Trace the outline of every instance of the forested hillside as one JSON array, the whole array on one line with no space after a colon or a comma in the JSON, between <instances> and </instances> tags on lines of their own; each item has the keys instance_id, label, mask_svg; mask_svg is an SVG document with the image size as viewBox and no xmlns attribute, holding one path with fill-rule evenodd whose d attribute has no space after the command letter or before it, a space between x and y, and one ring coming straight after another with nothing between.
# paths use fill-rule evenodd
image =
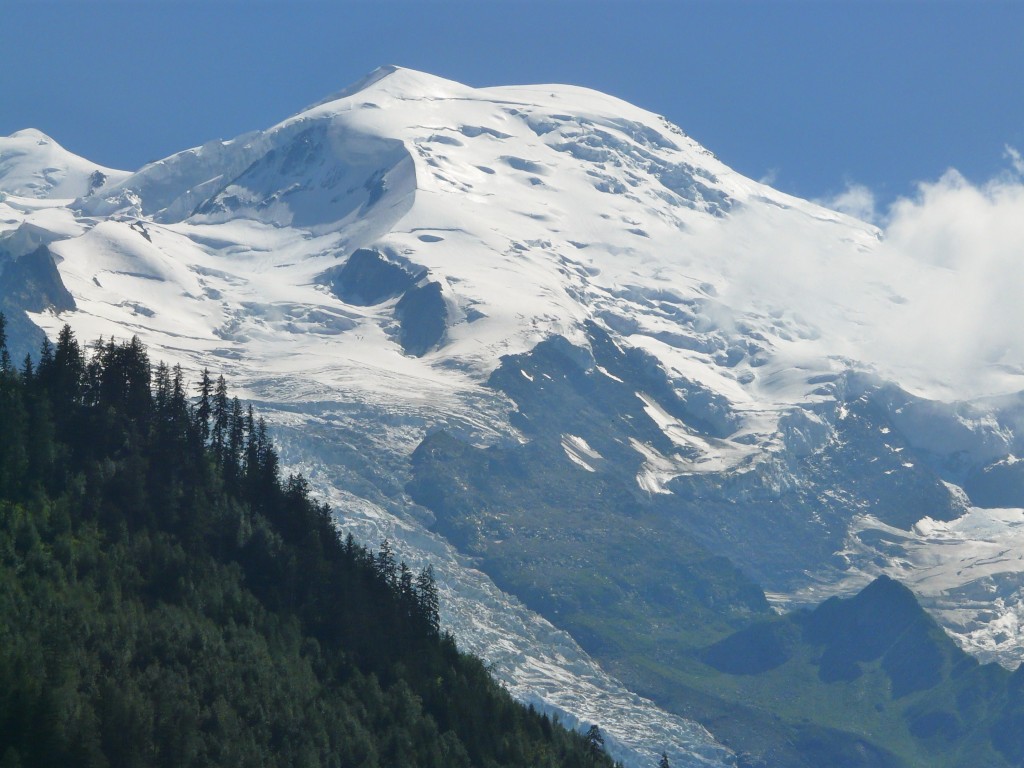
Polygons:
<instances>
[{"instance_id":1,"label":"forested hillside","mask_svg":"<svg viewBox=\"0 0 1024 768\"><path fill-rule=\"evenodd\" d=\"M461 654L438 624L437 591L429 568L417 574L395 560L386 541L377 554L338 536L329 508L314 501L303 477L282 477L264 422L229 396L223 378L187 383L180 369L151 363L141 342L98 341L85 351L66 326L54 347L45 343L37 359L15 366L7 352L0 317L0 766L392 766L611 766L596 729L586 737L512 701L475 658Z\"/></svg>"}]
</instances>

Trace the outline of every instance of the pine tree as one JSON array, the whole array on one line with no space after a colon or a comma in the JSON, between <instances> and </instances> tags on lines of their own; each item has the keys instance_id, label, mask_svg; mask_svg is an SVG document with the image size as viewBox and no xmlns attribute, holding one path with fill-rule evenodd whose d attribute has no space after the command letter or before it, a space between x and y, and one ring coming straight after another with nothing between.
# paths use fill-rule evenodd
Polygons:
<instances>
[{"instance_id":1,"label":"pine tree","mask_svg":"<svg viewBox=\"0 0 1024 768\"><path fill-rule=\"evenodd\" d=\"M22 481L28 466L28 458L24 444L28 418L24 405L19 378L11 363L6 345L5 316L0 312L0 497L12 497Z\"/></svg>"},{"instance_id":2,"label":"pine tree","mask_svg":"<svg viewBox=\"0 0 1024 768\"><path fill-rule=\"evenodd\" d=\"M433 633L438 633L440 628L439 609L439 598L432 566L428 564L417 576L415 587L416 595L421 613Z\"/></svg>"},{"instance_id":3,"label":"pine tree","mask_svg":"<svg viewBox=\"0 0 1024 768\"><path fill-rule=\"evenodd\" d=\"M385 538L375 559L376 571L388 585L395 586L397 581L397 569L392 549L389 540Z\"/></svg>"},{"instance_id":4,"label":"pine tree","mask_svg":"<svg viewBox=\"0 0 1024 768\"><path fill-rule=\"evenodd\" d=\"M195 411L196 421L201 439L205 445L209 440L211 435L211 418L213 410L212 397L213 393L212 384L208 369L204 368L197 388L198 392L198 398Z\"/></svg>"},{"instance_id":5,"label":"pine tree","mask_svg":"<svg viewBox=\"0 0 1024 768\"><path fill-rule=\"evenodd\" d=\"M170 371L166 363L160 360L155 369L153 375L153 405L155 413L163 420L168 412L171 398L171 390Z\"/></svg>"},{"instance_id":6,"label":"pine tree","mask_svg":"<svg viewBox=\"0 0 1024 768\"><path fill-rule=\"evenodd\" d=\"M404 560L400 562L398 570L398 588L400 601L403 611L408 617L412 617L416 609L416 603L413 578L412 573Z\"/></svg>"},{"instance_id":7,"label":"pine tree","mask_svg":"<svg viewBox=\"0 0 1024 768\"><path fill-rule=\"evenodd\" d=\"M41 369L46 372L53 363L53 347L48 338L44 338L40 348L40 354L39 361L37 365L37 375Z\"/></svg>"},{"instance_id":8,"label":"pine tree","mask_svg":"<svg viewBox=\"0 0 1024 768\"><path fill-rule=\"evenodd\" d=\"M147 351L136 335L128 343L118 344L112 339L99 352L100 369L99 386L99 402L114 409L127 421L135 424L140 431L147 427L153 403L151 388L152 373ZM44 364L41 357L39 368Z\"/></svg>"},{"instance_id":9,"label":"pine tree","mask_svg":"<svg viewBox=\"0 0 1024 768\"><path fill-rule=\"evenodd\" d=\"M227 393L227 384L222 374L217 380L212 402L212 410L211 443L218 465L223 469L225 458L225 447L228 439L231 411L230 405Z\"/></svg>"},{"instance_id":10,"label":"pine tree","mask_svg":"<svg viewBox=\"0 0 1024 768\"><path fill-rule=\"evenodd\" d=\"M232 397L228 418L227 435L227 446L223 468L224 478L229 488L235 490L241 480L243 461L243 453L246 443L246 421L241 404L237 397Z\"/></svg>"},{"instance_id":11,"label":"pine tree","mask_svg":"<svg viewBox=\"0 0 1024 768\"><path fill-rule=\"evenodd\" d=\"M69 325L65 324L59 333L53 360L54 367L51 393L57 402L64 405L63 411L81 403L81 384L85 367L84 355Z\"/></svg>"},{"instance_id":12,"label":"pine tree","mask_svg":"<svg viewBox=\"0 0 1024 768\"><path fill-rule=\"evenodd\" d=\"M98 405L101 401L102 364L104 345L102 336L93 342L91 349L91 354L85 366L85 373L82 385L83 391L83 401L86 406L92 407Z\"/></svg>"},{"instance_id":13,"label":"pine tree","mask_svg":"<svg viewBox=\"0 0 1024 768\"><path fill-rule=\"evenodd\" d=\"M6 323L6 319L4 314L0 311L0 374L5 375L9 374L13 369L11 360L7 344Z\"/></svg>"},{"instance_id":14,"label":"pine tree","mask_svg":"<svg viewBox=\"0 0 1024 768\"><path fill-rule=\"evenodd\" d=\"M176 364L172 371L171 404L171 415L175 422L182 425L188 420L188 404L184 374L180 364Z\"/></svg>"}]
</instances>

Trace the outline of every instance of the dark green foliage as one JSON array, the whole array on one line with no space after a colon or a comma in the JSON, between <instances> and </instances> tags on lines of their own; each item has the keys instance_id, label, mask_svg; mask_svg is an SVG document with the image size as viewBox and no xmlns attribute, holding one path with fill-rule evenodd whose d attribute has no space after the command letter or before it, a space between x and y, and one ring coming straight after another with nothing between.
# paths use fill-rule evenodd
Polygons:
<instances>
[{"instance_id":1,"label":"dark green foliage","mask_svg":"<svg viewBox=\"0 0 1024 768\"><path fill-rule=\"evenodd\" d=\"M384 546L377 555L338 535L329 508L314 501L303 477L281 478L265 424L204 373L194 400L179 368L152 367L140 342L97 342L88 358L68 330L20 373L0 364L0 743L1 766L372 766L610 766L612 762L583 736L552 725L548 718L517 704L491 679L480 660L458 653L452 638L439 630L437 589L430 568L415 575Z\"/></svg>"},{"instance_id":2,"label":"dark green foliage","mask_svg":"<svg viewBox=\"0 0 1024 768\"><path fill-rule=\"evenodd\" d=\"M9 374L13 367L10 353L7 344L6 318L0 312L0 374Z\"/></svg>"},{"instance_id":3,"label":"dark green foliage","mask_svg":"<svg viewBox=\"0 0 1024 768\"><path fill-rule=\"evenodd\" d=\"M714 644L703 653L703 661L718 670L729 674L740 675L754 675L769 671L782 665L791 658L794 647L799 640L799 632L791 623L783 621L774 621L748 627L733 634Z\"/></svg>"},{"instance_id":4,"label":"dark green foliage","mask_svg":"<svg viewBox=\"0 0 1024 768\"><path fill-rule=\"evenodd\" d=\"M886 577L881 577L852 599L844 601L834 598L825 602L806 619L805 636L809 642L825 647L820 662L820 677L825 682L856 679L861 673L859 663L880 659L882 668L891 679L893 698L899 698L913 692L933 687L942 681L945 657L950 651L951 643L918 604L912 593L900 584Z\"/></svg>"},{"instance_id":5,"label":"dark green foliage","mask_svg":"<svg viewBox=\"0 0 1024 768\"><path fill-rule=\"evenodd\" d=\"M914 766L966 768L981 765L992 768L1024 765L1024 700L1014 683L1024 682L1024 672L1010 673L995 664L982 665L962 651L921 607L908 589L883 575L852 598L831 598L814 610L761 621L711 645L702 655L702 660L723 675L706 677L701 684L732 703L733 710L719 721L719 736L733 727L724 718L736 719L736 730L727 740L744 752L772 757L769 764L783 766ZM739 707L752 705L773 709L775 717L774 736L752 738Z\"/></svg>"}]
</instances>

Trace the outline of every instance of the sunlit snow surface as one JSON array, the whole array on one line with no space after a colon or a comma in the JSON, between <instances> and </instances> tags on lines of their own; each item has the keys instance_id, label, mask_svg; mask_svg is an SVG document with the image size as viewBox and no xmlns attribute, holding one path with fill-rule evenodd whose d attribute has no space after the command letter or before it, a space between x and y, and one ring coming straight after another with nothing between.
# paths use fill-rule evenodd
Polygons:
<instances>
[{"instance_id":1,"label":"sunlit snow surface","mask_svg":"<svg viewBox=\"0 0 1024 768\"><path fill-rule=\"evenodd\" d=\"M651 765L665 748L673 765L726 765L729 755L699 727L658 711L600 672L570 638L522 607L427 530L429 512L412 507L403 491L409 455L429 431L444 427L479 445L521 440L507 419L511 404L484 383L503 355L526 352L554 333L585 346L584 321L595 321L622 343L655 355L674 380L693 382L725 399L738 418L736 430L720 439L698 434L641 394L644 410L678 450L669 456L635 440L644 465L635 482L650 493L669 493L673 477L746 470L761 461L785 465L788 446L779 419L797 408L811 431L829 431L813 408L834 398L820 386L823 379L854 368L921 396L946 401L1019 391L1024 386L1020 366L999 357L962 375L937 369L915 353L914 323L928 297L955 291L957 275L889 249L880 230L739 176L661 117L596 92L562 85L474 89L410 70L388 68L269 129L181 152L130 174L96 167L30 130L0 141L0 245L13 255L48 242L78 310L33 317L52 336L67 321L82 340L137 334L156 358L224 373L235 391L267 408L283 444L286 463L306 471L339 511L342 525L373 545L387 534L413 566L430 558L443 577L445 621L465 647L483 656L518 697L601 726L627 765ZM1024 566L1019 559L1020 510L976 510L952 524L923 521L909 534L862 517L849 534L843 570L810 575L799 594L772 596L782 605L848 590L883 570L911 584L969 649L1007 661L1019 658ZM419 358L404 354L396 338L395 299L372 306L350 306L331 293L323 276L364 246L440 284L448 321L442 343ZM602 457L579 436L562 435L565 457L581 470L600 471Z\"/></svg>"},{"instance_id":2,"label":"sunlit snow surface","mask_svg":"<svg viewBox=\"0 0 1024 768\"><path fill-rule=\"evenodd\" d=\"M40 131L30 128L15 133L8 137L0 137L0 190L26 198L68 200L84 196L105 183L118 181L126 177L127 173L97 165L68 151Z\"/></svg>"}]
</instances>

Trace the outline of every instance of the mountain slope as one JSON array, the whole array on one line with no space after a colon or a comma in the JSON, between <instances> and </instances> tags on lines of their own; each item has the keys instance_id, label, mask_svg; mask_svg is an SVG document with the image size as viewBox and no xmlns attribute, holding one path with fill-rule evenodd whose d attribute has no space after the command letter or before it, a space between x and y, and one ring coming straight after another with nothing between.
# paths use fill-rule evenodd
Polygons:
<instances>
[{"instance_id":1,"label":"mountain slope","mask_svg":"<svg viewBox=\"0 0 1024 768\"><path fill-rule=\"evenodd\" d=\"M686 683L704 691L721 710L718 733L729 733L736 750L769 756L771 765L813 765L1004 766L1020 764L1020 732L1006 727L1020 711L1019 672L1013 675L995 664L982 665L962 651L919 606L910 590L883 576L849 599L831 598L816 609L756 623L708 647ZM737 707L764 706L768 700L783 722L772 735L751 728L720 704L723 700Z\"/></svg>"},{"instance_id":2,"label":"mountain slope","mask_svg":"<svg viewBox=\"0 0 1024 768\"><path fill-rule=\"evenodd\" d=\"M0 339L0 415L5 430L0 456L0 751L6 765L292 765L551 766L614 766L591 741L512 701L477 659L461 655L437 627L437 591L429 568L416 576L385 547L375 554L340 537L327 508L311 500L306 480L293 475L284 481L264 426L208 378L205 396L192 405L179 372L151 364L139 343L104 344L85 357L71 334L63 332L54 351L31 373L15 374L6 364L6 349Z\"/></svg>"},{"instance_id":3,"label":"mountain slope","mask_svg":"<svg viewBox=\"0 0 1024 768\"><path fill-rule=\"evenodd\" d=\"M475 89L410 70L388 67L264 131L192 148L105 183L73 203L24 197L14 185L0 204L0 231L9 264L45 243L76 308L7 305L53 335L66 319L85 337L138 334L158 355L194 371L214 366L270 413L287 462L302 467L341 511L343 524L372 542L389 535L412 563L432 553L448 591L448 619L463 644L490 659L517 695L601 724L625 759L641 764L667 748L673 764L720 764L730 756L698 726L655 710L611 681L563 634L493 586L490 575L652 695L662 691L686 643L652 663L642 638L729 633L744 616L765 610L758 586L778 605L808 604L859 588L881 572L900 576L968 647L1008 661L1020 655L1021 561L1006 553L1024 512L983 510L971 503L1016 498L994 480L1021 450L1021 368L1007 365L978 369L967 384L926 367L898 334L919 309L916 285L955 283L956 275L890 250L878 229L739 176L663 118L591 90L549 85ZM543 550L545 519L532 502L545 487L602 497L591 518L563 514L557 526L564 542L615 532L584 558ZM609 594L601 622L567 621L562 608ZM679 613L666 620L662 599L712 603L693 626ZM619 568L631 575L609 590L588 575ZM433 447L466 460L460 465L428 460ZM635 528L638 519L660 553L651 557ZM546 511L561 515L572 503L562 499ZM529 549L516 546L522 532L535 534ZM672 552L687 554L670 568L663 565Z\"/></svg>"}]
</instances>

